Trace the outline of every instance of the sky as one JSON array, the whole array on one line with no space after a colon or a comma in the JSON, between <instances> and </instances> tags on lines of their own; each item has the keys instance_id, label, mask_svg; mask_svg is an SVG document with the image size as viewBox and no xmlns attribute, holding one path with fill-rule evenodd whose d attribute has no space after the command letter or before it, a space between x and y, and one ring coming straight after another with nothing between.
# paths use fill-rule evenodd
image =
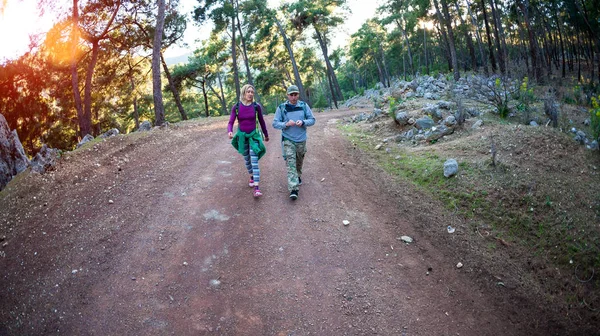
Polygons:
<instances>
[{"instance_id":1,"label":"sky","mask_svg":"<svg viewBox=\"0 0 600 336\"><path fill-rule=\"evenodd\" d=\"M36 6L37 0L8 0L4 9L0 13L0 62L9 59L15 59L27 52L30 40L28 35L35 34L42 34L48 31L54 19L48 14L40 18ZM328 50L333 50L340 46L346 45L350 35L357 31L364 22L375 15L375 9L380 0L348 0L347 2L352 12L344 25L340 28L332 39L332 44ZM165 57L175 57L190 53L194 48L196 39L207 39L211 28L208 24L198 28L192 24L188 24L183 41L189 45L188 49L174 46L166 50ZM198 0L180 0L183 13L190 13ZM268 0L270 8L276 7L280 0Z\"/></svg>"}]
</instances>

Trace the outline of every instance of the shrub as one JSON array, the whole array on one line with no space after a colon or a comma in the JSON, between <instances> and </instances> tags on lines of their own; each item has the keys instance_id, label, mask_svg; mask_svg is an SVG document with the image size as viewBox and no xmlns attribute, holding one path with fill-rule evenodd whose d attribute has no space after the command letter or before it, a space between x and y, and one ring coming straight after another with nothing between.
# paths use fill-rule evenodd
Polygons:
<instances>
[{"instance_id":1,"label":"shrub","mask_svg":"<svg viewBox=\"0 0 600 336\"><path fill-rule=\"evenodd\" d=\"M592 97L591 99L592 107L590 110L590 112L591 130L594 137L594 139L598 139L600 136L600 95L596 98L597 97Z\"/></svg>"},{"instance_id":2,"label":"shrub","mask_svg":"<svg viewBox=\"0 0 600 336\"><path fill-rule=\"evenodd\" d=\"M531 106L535 99L534 95L533 90L529 85L528 77L524 77L522 82L517 93L517 98L519 102L517 106L517 110L522 114L522 119L524 124L528 124L531 119L531 114L532 110Z\"/></svg>"}]
</instances>

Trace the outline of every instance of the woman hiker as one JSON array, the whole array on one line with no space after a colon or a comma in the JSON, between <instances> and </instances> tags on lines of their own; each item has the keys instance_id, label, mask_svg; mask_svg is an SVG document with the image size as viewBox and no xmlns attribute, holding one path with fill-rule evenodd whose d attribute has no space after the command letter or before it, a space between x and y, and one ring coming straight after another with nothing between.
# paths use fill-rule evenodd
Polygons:
<instances>
[{"instance_id":1,"label":"woman hiker","mask_svg":"<svg viewBox=\"0 0 600 336\"><path fill-rule=\"evenodd\" d=\"M257 123L259 123L263 133L265 142L269 141L268 131L263 116L261 104L254 102L255 89L251 84L245 84L241 90L241 100L232 107L228 127L228 133L229 139L232 139L232 144L244 158L247 170L250 175L249 186L254 188L253 193L254 197L260 197L262 194L259 188L260 176L260 171L258 163L259 159L266 153L266 148L263 142L262 134L257 128ZM238 130L234 135L233 131L233 126L237 117L238 123Z\"/></svg>"}]
</instances>

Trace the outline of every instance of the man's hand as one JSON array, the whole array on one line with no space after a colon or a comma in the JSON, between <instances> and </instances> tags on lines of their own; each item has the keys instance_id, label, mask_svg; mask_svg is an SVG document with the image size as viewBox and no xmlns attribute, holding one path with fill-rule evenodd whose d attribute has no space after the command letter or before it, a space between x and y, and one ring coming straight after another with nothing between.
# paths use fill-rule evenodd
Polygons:
<instances>
[{"instance_id":1,"label":"man's hand","mask_svg":"<svg viewBox=\"0 0 600 336\"><path fill-rule=\"evenodd\" d=\"M285 126L289 127L292 126L296 125L297 121L289 120L289 121L285 123Z\"/></svg>"},{"instance_id":2,"label":"man's hand","mask_svg":"<svg viewBox=\"0 0 600 336\"><path fill-rule=\"evenodd\" d=\"M303 125L303 121L302 120L298 120L294 123L298 126L302 126Z\"/></svg>"}]
</instances>

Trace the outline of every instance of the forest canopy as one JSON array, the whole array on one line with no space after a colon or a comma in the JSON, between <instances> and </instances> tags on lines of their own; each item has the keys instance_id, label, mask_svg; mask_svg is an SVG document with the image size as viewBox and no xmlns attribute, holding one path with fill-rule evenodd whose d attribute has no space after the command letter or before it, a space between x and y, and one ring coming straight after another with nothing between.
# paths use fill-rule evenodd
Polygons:
<instances>
[{"instance_id":1,"label":"forest canopy","mask_svg":"<svg viewBox=\"0 0 600 336\"><path fill-rule=\"evenodd\" d=\"M12 129L16 130L28 154L33 155L44 145L69 151L87 134L97 136L115 127L123 134L137 130L143 120L155 125L200 117L227 115L230 106L238 100L241 84L250 83L256 87L260 103L271 113L284 98L285 87L290 84L299 85L301 98L315 108L338 108L338 104L375 86L389 87L394 79L411 80L421 75L437 76L446 74L454 80L472 74L516 79L521 83L526 77L532 84L559 83L573 86L583 92L581 104L591 104L600 82L600 3L596 0L381 0L374 16L353 34L347 46L332 49L331 39L344 22L353 18L345 0L307 0L287 1L273 9L263 0L197 0L193 12L184 13L178 0L74 0L67 11L56 12L52 1L38 0L38 6L47 13L56 13L56 22L43 39L22 56L0 64L0 111ZM180 42L186 29L194 29L213 22L211 36L197 44L187 62L171 65L166 62L164 52Z\"/></svg>"}]
</instances>

